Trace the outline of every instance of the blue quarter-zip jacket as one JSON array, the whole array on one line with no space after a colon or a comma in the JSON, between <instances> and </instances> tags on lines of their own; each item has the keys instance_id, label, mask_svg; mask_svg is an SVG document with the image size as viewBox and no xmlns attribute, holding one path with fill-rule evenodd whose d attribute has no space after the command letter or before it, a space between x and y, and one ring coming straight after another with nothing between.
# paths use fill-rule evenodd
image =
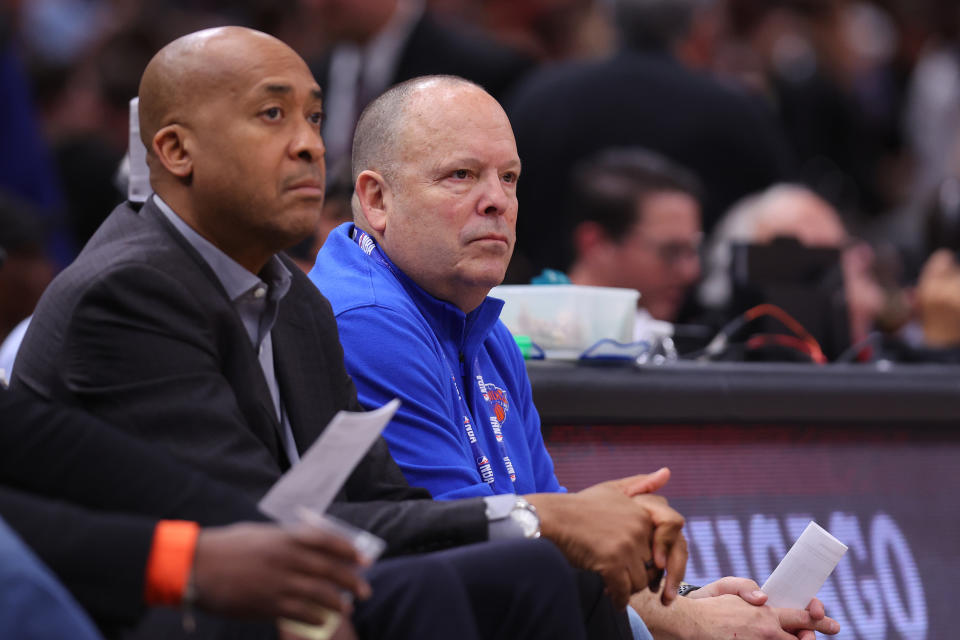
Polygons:
<instances>
[{"instance_id":1,"label":"blue quarter-zip jacket","mask_svg":"<svg viewBox=\"0 0 960 640\"><path fill-rule=\"evenodd\" d=\"M476 309L467 315L450 303L432 297L385 258L389 268L364 252L351 237L352 222L339 226L328 238L309 276L332 304L337 321L347 369L356 384L361 404L373 409L398 396L403 404L384 434L391 452L412 485L427 488L438 500L514 492L519 494L563 491L555 477L553 465L543 441L523 358L508 329L498 320L503 301L489 297ZM456 378L469 409L468 419L481 452L488 458L495 482L485 483L471 447L462 409L452 377ZM512 481L495 436L495 422L499 422L507 454L517 479Z\"/></svg>"}]
</instances>

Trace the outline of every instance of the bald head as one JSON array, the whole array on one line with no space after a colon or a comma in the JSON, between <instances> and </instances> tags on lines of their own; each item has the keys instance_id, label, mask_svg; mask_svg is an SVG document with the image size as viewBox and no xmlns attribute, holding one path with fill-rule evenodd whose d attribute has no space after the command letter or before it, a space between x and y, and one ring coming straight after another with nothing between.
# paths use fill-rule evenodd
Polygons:
<instances>
[{"instance_id":1,"label":"bald head","mask_svg":"<svg viewBox=\"0 0 960 640\"><path fill-rule=\"evenodd\" d=\"M148 64L142 76L139 91L140 136L149 154L152 150L152 140L159 129L172 123L190 123L199 105L203 104L212 96L226 92L242 77L255 73L258 61L269 55L290 55L306 68L305 64L293 50L281 41L267 34L243 27L218 27L189 34L175 40L161 49Z\"/></svg>"},{"instance_id":2,"label":"bald head","mask_svg":"<svg viewBox=\"0 0 960 640\"><path fill-rule=\"evenodd\" d=\"M321 90L301 57L285 44L269 35L241 27L223 27L189 34L167 45L150 61L141 79L139 107L142 139L147 150L153 191L185 222L244 267L255 274L277 250L291 246L313 231L319 218L323 197L325 150L319 130L322 113Z\"/></svg>"},{"instance_id":3,"label":"bald head","mask_svg":"<svg viewBox=\"0 0 960 640\"><path fill-rule=\"evenodd\" d=\"M354 136L352 156L352 178L354 182L362 171L369 170L376 171L389 179L395 176L402 152L405 132L411 123L411 116L421 112L416 107L421 100L433 100L439 95L464 90L486 93L479 85L457 76L435 75L410 79L391 88L368 105L359 118Z\"/></svg>"},{"instance_id":4,"label":"bald head","mask_svg":"<svg viewBox=\"0 0 960 640\"><path fill-rule=\"evenodd\" d=\"M517 210L516 186L521 167L512 128L501 105L478 85L453 76L426 76L396 86L372 103L360 118L355 137L353 171L355 176L354 223L368 233L397 267L430 294L468 312L481 303L491 288L502 281L514 245Z\"/></svg>"},{"instance_id":5,"label":"bald head","mask_svg":"<svg viewBox=\"0 0 960 640\"><path fill-rule=\"evenodd\" d=\"M827 202L810 189L798 185L782 184L772 187L762 194L756 204L758 209L753 236L754 241L764 243L769 242L778 236L795 237L806 246L838 247L843 245L847 237L842 221L834 208Z\"/></svg>"}]
</instances>

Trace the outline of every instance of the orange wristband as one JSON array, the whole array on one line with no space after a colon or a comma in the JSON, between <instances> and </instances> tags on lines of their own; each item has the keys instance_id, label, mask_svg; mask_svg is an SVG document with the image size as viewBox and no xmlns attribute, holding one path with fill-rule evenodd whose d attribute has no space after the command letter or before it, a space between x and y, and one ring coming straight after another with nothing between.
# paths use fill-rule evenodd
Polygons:
<instances>
[{"instance_id":1,"label":"orange wristband","mask_svg":"<svg viewBox=\"0 0 960 640\"><path fill-rule=\"evenodd\" d=\"M156 525L153 541L146 568L145 583L145 601L149 605L179 606L192 569L199 530L199 525L195 522L171 520L162 520Z\"/></svg>"}]
</instances>

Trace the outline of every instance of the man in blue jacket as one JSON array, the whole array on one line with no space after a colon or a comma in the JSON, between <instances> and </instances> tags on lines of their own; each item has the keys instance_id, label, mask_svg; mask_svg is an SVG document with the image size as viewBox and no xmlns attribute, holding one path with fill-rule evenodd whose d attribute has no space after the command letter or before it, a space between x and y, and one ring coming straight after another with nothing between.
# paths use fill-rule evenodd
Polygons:
<instances>
[{"instance_id":1,"label":"man in blue jacket","mask_svg":"<svg viewBox=\"0 0 960 640\"><path fill-rule=\"evenodd\" d=\"M635 595L630 602L667 637L700 637L705 628L722 636L789 638L786 629L812 640L814 627L835 634L837 623L823 617L822 605L815 601L808 612L759 608L765 599L751 580L729 578L702 589L708 607L666 606L674 600L686 559L685 544L667 544L682 519L657 496L636 495L636 482L599 485L568 496L558 483L543 441L523 360L507 328L498 320L502 302L486 296L501 281L514 248L520 163L511 126L500 105L478 85L452 76L428 76L397 85L372 103L358 121L353 150L354 223L341 226L330 235L310 276L333 305L349 374L354 378L362 405L377 406L397 396L404 403L385 435L393 456L412 484L425 487L437 498L503 495L518 512L534 510L539 513L543 535L554 540L574 564L601 572L614 598L625 605L624 593L641 592L643 584L629 560L637 551L628 543L613 545L636 508L651 510L655 524L652 559L646 569L666 569L667 576L659 598L646 592ZM609 491L616 486L633 497L621 502ZM662 486L670 472L660 471L651 487Z\"/></svg>"}]
</instances>

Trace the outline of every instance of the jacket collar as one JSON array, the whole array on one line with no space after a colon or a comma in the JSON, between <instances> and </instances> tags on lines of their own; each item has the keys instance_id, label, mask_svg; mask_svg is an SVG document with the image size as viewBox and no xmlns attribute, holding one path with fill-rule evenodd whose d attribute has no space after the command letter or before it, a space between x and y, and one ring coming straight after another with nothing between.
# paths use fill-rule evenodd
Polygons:
<instances>
[{"instance_id":1,"label":"jacket collar","mask_svg":"<svg viewBox=\"0 0 960 640\"><path fill-rule=\"evenodd\" d=\"M372 257L366 256L356 242L351 241L358 254L386 272L388 277L396 279L442 342L450 342L454 348L468 360L472 360L480 346L497 323L504 303L502 300L487 296L480 305L469 313L465 313L452 303L436 298L426 291L396 266L385 252L378 247L380 256L386 261L387 265L382 265ZM354 227L351 223L346 230L348 237L352 237Z\"/></svg>"}]
</instances>

